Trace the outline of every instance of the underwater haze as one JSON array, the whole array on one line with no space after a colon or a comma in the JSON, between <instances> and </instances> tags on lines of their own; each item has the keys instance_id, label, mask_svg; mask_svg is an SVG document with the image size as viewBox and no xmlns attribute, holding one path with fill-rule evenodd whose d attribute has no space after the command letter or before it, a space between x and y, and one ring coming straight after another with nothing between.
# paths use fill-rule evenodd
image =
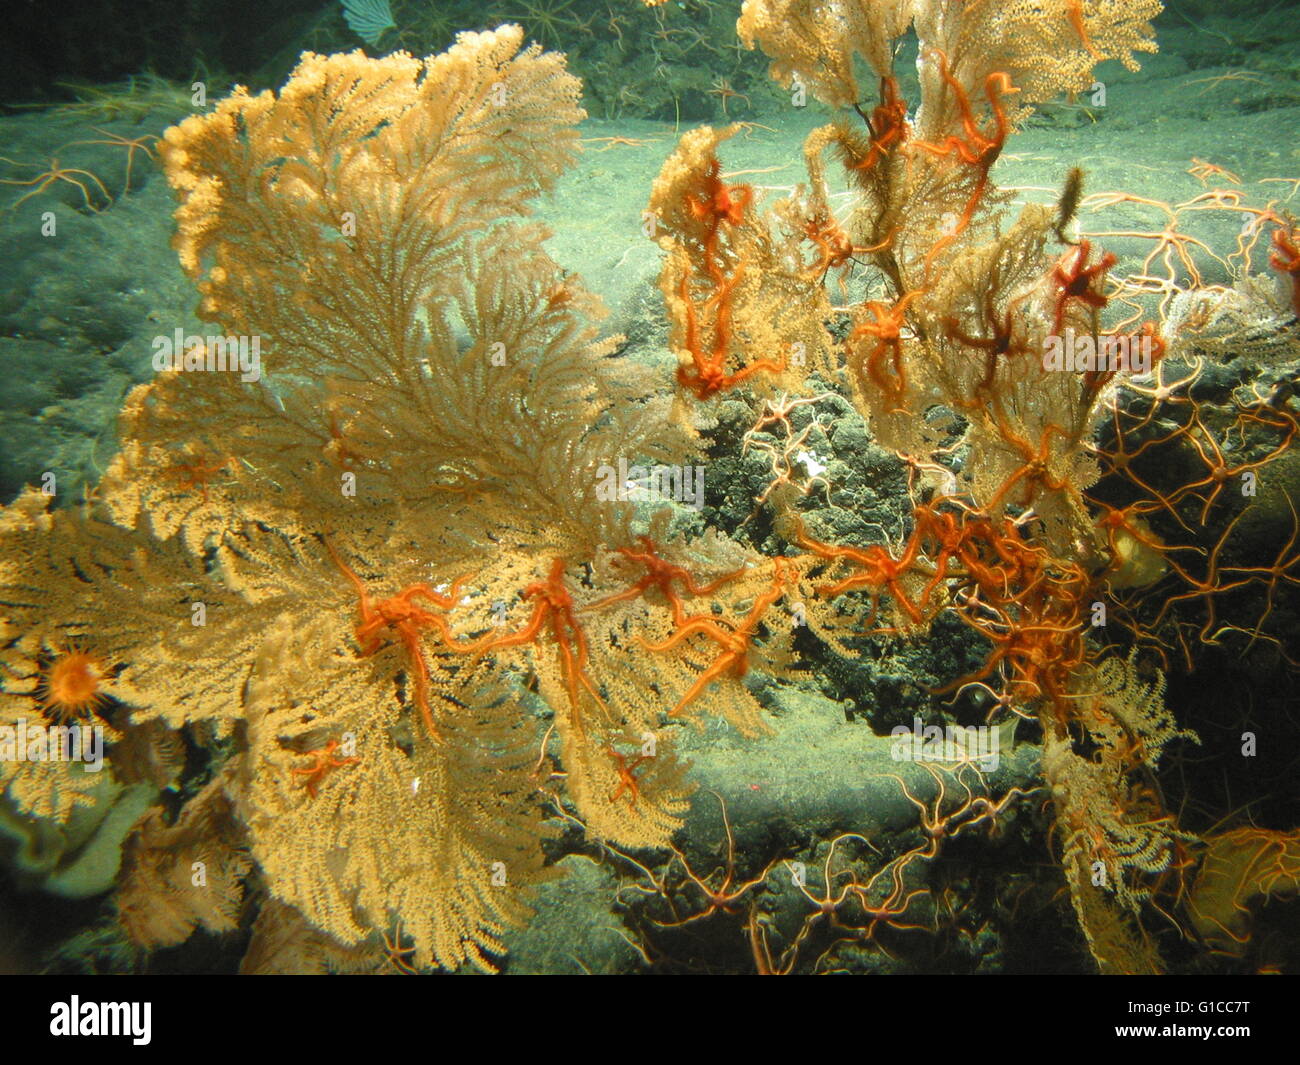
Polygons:
<instances>
[{"instance_id":1,"label":"underwater haze","mask_svg":"<svg viewBox=\"0 0 1300 1065\"><path fill-rule=\"evenodd\" d=\"M109 2L58 17L22 6L6 25L0 113L0 973L1243 974L1300 972L1300 448L1300 5L1191 0L208 0Z\"/></svg>"}]
</instances>

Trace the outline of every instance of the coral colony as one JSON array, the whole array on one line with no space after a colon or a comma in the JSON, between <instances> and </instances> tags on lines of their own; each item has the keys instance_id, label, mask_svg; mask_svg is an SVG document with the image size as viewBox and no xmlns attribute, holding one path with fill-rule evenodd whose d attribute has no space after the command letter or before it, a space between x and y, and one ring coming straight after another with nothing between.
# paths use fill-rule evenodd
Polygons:
<instances>
[{"instance_id":1,"label":"coral colony","mask_svg":"<svg viewBox=\"0 0 1300 1065\"><path fill-rule=\"evenodd\" d=\"M720 157L740 125L684 132L649 192L647 232L664 252L659 280L675 371L618 358L622 338L599 338L599 302L545 251L546 230L524 216L577 156L580 86L558 53L524 43L520 27L464 34L441 56L305 55L280 92L235 93L167 131L158 152L178 201L175 246L214 337L160 337L158 374L126 396L118 454L82 505L56 508L33 488L0 514L5 683L0 722L103 723L109 773L87 774L70 760L0 761L10 803L53 822L140 780L173 781L198 749L212 771L176 811L152 806L129 839L115 898L117 920L136 944L153 949L254 919L246 968L263 966L270 943L298 943L295 965L374 971L503 965L505 930L527 923L536 886L551 876L542 842L579 825L645 908L636 943L729 918L759 972L831 970L959 919L952 886L930 875L958 837L996 837L1015 817L1042 819L1086 949L1102 972L1160 972L1169 928L1192 929L1222 955L1245 955L1259 904L1300 886L1300 836L1247 825L1189 828L1162 795L1157 768L1168 749L1197 741L1165 704L1166 677L1213 643L1285 653L1281 603L1300 580L1299 526L1274 469L1300 427L1291 390L1245 382L1216 406L1196 384L1221 337L1283 333L1300 305L1300 231L1285 211L1218 190L1195 205L1236 219L1233 286L1179 285L1150 260L1140 282L1119 276L1116 255L1075 234L1083 187L1076 171L1054 205L1013 204L991 173L1010 137L1045 100L1090 89L1098 62L1152 52L1157 0L744 0L738 36L768 54L775 83L841 113L806 137L803 182L782 196L730 177ZM919 644L964 630L974 657L945 656L935 701L982 707L984 724L942 728L918 716L883 739L900 764L883 782L916 814L913 834L885 850L850 832L825 841L783 924L758 905L784 891L782 856L741 873L725 804L725 866L705 875L673 840L695 798L677 748L685 724L720 718L757 745L782 727L753 678L805 678L810 655L849 674L882 639ZM893 528L827 518L838 465L812 436L829 410L864 423L908 496ZM704 499L722 459L742 449L769 477L725 529ZM1283 524L1277 556L1255 564L1235 552L1251 503L1271 501ZM1038 783L993 783L1019 728L1041 751ZM392 27L387 3L347 5L356 32L380 36ZM900 38L918 41L917 82L895 69Z\"/></svg>"}]
</instances>

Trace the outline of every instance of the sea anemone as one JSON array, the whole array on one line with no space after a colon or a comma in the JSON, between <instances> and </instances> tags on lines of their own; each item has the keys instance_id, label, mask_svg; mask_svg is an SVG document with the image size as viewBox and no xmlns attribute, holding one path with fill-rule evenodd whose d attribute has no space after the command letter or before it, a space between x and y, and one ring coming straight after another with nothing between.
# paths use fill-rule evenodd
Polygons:
<instances>
[{"instance_id":1,"label":"sea anemone","mask_svg":"<svg viewBox=\"0 0 1300 1065\"><path fill-rule=\"evenodd\" d=\"M102 662L94 655L78 649L72 648L57 653L49 665L39 692L43 708L52 716L61 721L91 716L107 698L101 687L108 676Z\"/></svg>"}]
</instances>

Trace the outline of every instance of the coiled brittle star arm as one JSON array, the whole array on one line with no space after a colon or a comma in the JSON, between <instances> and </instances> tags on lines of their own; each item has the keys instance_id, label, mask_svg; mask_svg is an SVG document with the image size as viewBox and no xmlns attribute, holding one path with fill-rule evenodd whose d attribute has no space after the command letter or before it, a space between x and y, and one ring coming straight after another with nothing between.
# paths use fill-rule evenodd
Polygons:
<instances>
[{"instance_id":1,"label":"coiled brittle star arm","mask_svg":"<svg viewBox=\"0 0 1300 1065\"><path fill-rule=\"evenodd\" d=\"M332 559L356 590L359 604L359 615L354 631L362 657L372 656L384 645L386 636L401 644L406 654L413 681L413 700L430 738L437 742L441 740L429 703L430 675L422 644L422 632L433 629L444 647L459 654L477 654L487 647L489 638L466 642L455 639L446 616L419 605L417 599L447 612L461 603L464 585L471 579L466 577L457 578L445 594L424 582L409 585L391 597L375 601L362 581L343 561L329 541L325 539L325 546Z\"/></svg>"}]
</instances>

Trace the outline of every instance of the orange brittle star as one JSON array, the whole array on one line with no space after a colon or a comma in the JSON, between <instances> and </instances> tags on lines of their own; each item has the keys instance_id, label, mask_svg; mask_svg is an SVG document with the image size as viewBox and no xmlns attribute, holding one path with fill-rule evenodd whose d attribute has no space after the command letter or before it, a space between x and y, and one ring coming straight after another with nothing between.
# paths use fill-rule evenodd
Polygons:
<instances>
[{"instance_id":1,"label":"orange brittle star","mask_svg":"<svg viewBox=\"0 0 1300 1065\"><path fill-rule=\"evenodd\" d=\"M227 469L233 461L229 458L223 459L211 465L205 465L200 455L193 462L177 463L167 471L180 480L179 490L186 491L196 487L201 489L203 504L209 503L209 481L214 475Z\"/></svg>"},{"instance_id":2,"label":"orange brittle star","mask_svg":"<svg viewBox=\"0 0 1300 1065\"><path fill-rule=\"evenodd\" d=\"M690 596L697 597L711 594L724 584L742 574L746 566L728 573L705 585L700 586L685 568L668 562L657 553L657 546L649 536L639 536L638 540L643 548L639 551L627 546L616 549L619 555L628 560L645 566L648 572L623 592L615 593L591 604L587 609L599 609L617 602L632 599L654 587L668 600L672 608L675 623L681 624L684 616L680 597L673 589L673 582L680 582Z\"/></svg>"},{"instance_id":3,"label":"orange brittle star","mask_svg":"<svg viewBox=\"0 0 1300 1065\"><path fill-rule=\"evenodd\" d=\"M666 640L657 644L641 641L646 648L653 651L671 650L693 635L705 635L722 649L715 661L702 672L669 715L677 716L714 681L727 675L742 679L748 671L748 653L759 624L768 609L786 593L786 585L791 579L789 560L779 556L773 559L774 565L772 587L756 597L748 615L737 624L711 614L693 616L682 619L676 632Z\"/></svg>"},{"instance_id":4,"label":"orange brittle star","mask_svg":"<svg viewBox=\"0 0 1300 1065\"><path fill-rule=\"evenodd\" d=\"M1052 282L1057 287L1056 306L1053 322L1052 334L1060 334L1065 318L1068 303L1072 300L1083 304L1090 308L1099 309L1107 304L1109 298L1094 290L1094 281L1100 282L1104 279L1107 272L1118 261L1113 253L1107 252L1091 265L1086 263L1091 253L1091 243L1084 238L1075 248L1070 249L1052 270Z\"/></svg>"},{"instance_id":5,"label":"orange brittle star","mask_svg":"<svg viewBox=\"0 0 1300 1065\"><path fill-rule=\"evenodd\" d=\"M952 133L938 144L921 141L914 142L915 147L940 158L953 154L963 163L974 168L976 179L972 192L960 216L931 249L925 259L925 272L928 277L934 259L967 228L987 187L989 172L1001 152L1010 129L1010 122L1004 106L1005 97L1020 91L1005 72L995 71L988 74L984 83L984 93L992 115L993 126L991 132L981 130L968 96L962 84L951 72L947 56L940 49L931 49L931 55L938 59L940 75L953 94L961 117L964 139Z\"/></svg>"},{"instance_id":6,"label":"orange brittle star","mask_svg":"<svg viewBox=\"0 0 1300 1065\"><path fill-rule=\"evenodd\" d=\"M761 359L732 374L726 372L727 359L733 354L734 327L732 320L735 288L743 276L745 262L737 262L729 276L719 262L719 243L723 225L736 228L746 221L746 212L754 203L754 189L746 184L728 185L722 179L719 160L715 156L700 180L700 193L688 192L684 198L691 217L702 225L702 263L714 290L699 309L691 294L692 277L688 274L681 278L678 294L685 308L684 350L690 357L691 365L681 364L677 370L677 383L703 401L733 388L758 372L783 373L787 368L785 359ZM712 342L706 352L701 334L700 310L713 313Z\"/></svg>"},{"instance_id":7,"label":"orange brittle star","mask_svg":"<svg viewBox=\"0 0 1300 1065\"><path fill-rule=\"evenodd\" d=\"M878 301L865 301L862 309L872 317L858 320L847 340L847 361L855 376L860 389L865 392L868 378L892 404L891 411L903 410L907 383L903 364L902 331L908 325L905 316L909 305L923 290L915 289L908 292L891 306ZM859 342L869 338L876 341L869 353L865 345Z\"/></svg>"},{"instance_id":8,"label":"orange brittle star","mask_svg":"<svg viewBox=\"0 0 1300 1065\"><path fill-rule=\"evenodd\" d=\"M800 545L829 560L845 559L863 572L850 575L835 583L818 589L819 594L830 597L837 596L847 591L870 588L871 611L866 623L873 623L879 608L879 597L882 590L887 591L912 622L920 625L924 618L922 607L910 599L902 585L902 579L914 568L920 548L920 538L915 535L910 537L899 558L895 559L888 549L881 545L871 545L865 548L831 545L814 540L806 534L801 522L797 539Z\"/></svg>"},{"instance_id":9,"label":"orange brittle star","mask_svg":"<svg viewBox=\"0 0 1300 1065\"><path fill-rule=\"evenodd\" d=\"M635 807L640 794L640 781L635 775L635 771L644 764L652 760L652 755L641 754L629 763L626 756L616 750L612 745L606 748L607 754L617 763L616 770L619 782L616 789L610 796L609 801L613 803L626 793L629 798L629 805Z\"/></svg>"},{"instance_id":10,"label":"orange brittle star","mask_svg":"<svg viewBox=\"0 0 1300 1065\"><path fill-rule=\"evenodd\" d=\"M577 619L575 601L564 584L565 560L561 557L554 560L545 580L534 582L522 591L523 598L536 600L533 613L527 625L518 633L488 641L484 646L485 651L538 642L543 623L548 623L550 634L558 649L561 667L573 715L573 725L580 736L583 731L580 709L579 688L585 689L601 709L605 709L604 701L587 674L588 648L586 634Z\"/></svg>"},{"instance_id":11,"label":"orange brittle star","mask_svg":"<svg viewBox=\"0 0 1300 1065\"><path fill-rule=\"evenodd\" d=\"M1275 229L1272 238L1275 250L1270 255L1269 262L1273 269L1289 276L1293 287L1292 304L1295 314L1300 318L1300 227L1289 233L1282 229Z\"/></svg>"},{"instance_id":12,"label":"orange brittle star","mask_svg":"<svg viewBox=\"0 0 1300 1065\"><path fill-rule=\"evenodd\" d=\"M334 769L360 762L357 756L337 757L335 753L342 746L337 739L332 739L323 747L312 751L302 752L304 756L312 759L312 765L292 768L290 772L295 776L305 777L305 786L311 798L316 798L319 786L326 775Z\"/></svg>"},{"instance_id":13,"label":"orange brittle star","mask_svg":"<svg viewBox=\"0 0 1300 1065\"><path fill-rule=\"evenodd\" d=\"M329 542L325 541L326 549L335 563L356 589L359 601L359 617L354 631L363 658L375 654L384 645L386 629L405 650L413 676L413 699L431 739L441 741L429 705L429 672L421 644L422 630L434 629L445 647L458 653L473 654L485 648L488 638L466 643L455 640L447 617L419 606L414 600L421 599L447 612L461 602L463 585L471 578L457 578L445 595L424 582L410 585L388 598L374 602L362 580L345 564Z\"/></svg>"}]
</instances>

